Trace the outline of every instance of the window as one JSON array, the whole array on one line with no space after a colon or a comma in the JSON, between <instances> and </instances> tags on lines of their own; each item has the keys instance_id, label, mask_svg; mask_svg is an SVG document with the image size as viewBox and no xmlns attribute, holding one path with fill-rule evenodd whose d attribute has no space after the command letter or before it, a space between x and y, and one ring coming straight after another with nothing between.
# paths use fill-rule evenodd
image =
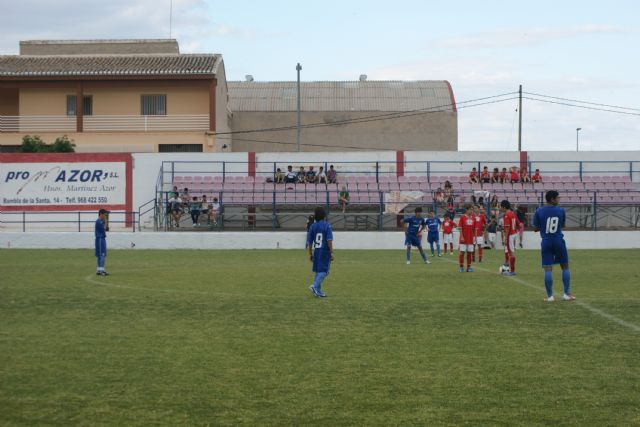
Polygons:
<instances>
[{"instance_id":1,"label":"window","mask_svg":"<svg viewBox=\"0 0 640 427\"><path fill-rule=\"evenodd\" d=\"M166 115L166 95L141 95L141 115L145 116L148 115Z\"/></svg>"},{"instance_id":2,"label":"window","mask_svg":"<svg viewBox=\"0 0 640 427\"><path fill-rule=\"evenodd\" d=\"M163 153L170 152L203 152L203 144L159 144L159 152Z\"/></svg>"},{"instance_id":3,"label":"window","mask_svg":"<svg viewBox=\"0 0 640 427\"><path fill-rule=\"evenodd\" d=\"M76 95L67 95L67 116L76 116ZM92 103L92 95L85 95L84 98L83 115L91 116L93 112Z\"/></svg>"}]
</instances>

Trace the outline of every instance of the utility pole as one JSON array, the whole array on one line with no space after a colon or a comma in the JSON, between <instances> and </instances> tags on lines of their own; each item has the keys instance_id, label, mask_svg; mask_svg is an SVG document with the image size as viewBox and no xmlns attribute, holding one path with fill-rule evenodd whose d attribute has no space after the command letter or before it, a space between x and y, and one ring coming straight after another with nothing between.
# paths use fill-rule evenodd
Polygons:
<instances>
[{"instance_id":1,"label":"utility pole","mask_svg":"<svg viewBox=\"0 0 640 427\"><path fill-rule=\"evenodd\" d=\"M301 116L301 104L300 81L300 72L302 69L300 63L297 63L296 69L297 71L297 133L296 135L297 151L300 152L301 146L300 140L301 132L301 122L300 124Z\"/></svg>"},{"instance_id":2,"label":"utility pole","mask_svg":"<svg viewBox=\"0 0 640 427\"><path fill-rule=\"evenodd\" d=\"M522 150L522 85L520 85L519 88L519 106L518 110L519 114L519 121L518 140L518 151L521 152Z\"/></svg>"},{"instance_id":3,"label":"utility pole","mask_svg":"<svg viewBox=\"0 0 640 427\"><path fill-rule=\"evenodd\" d=\"M580 127L578 128L576 128L576 150L578 153L579 149L579 132L582 128Z\"/></svg>"}]
</instances>

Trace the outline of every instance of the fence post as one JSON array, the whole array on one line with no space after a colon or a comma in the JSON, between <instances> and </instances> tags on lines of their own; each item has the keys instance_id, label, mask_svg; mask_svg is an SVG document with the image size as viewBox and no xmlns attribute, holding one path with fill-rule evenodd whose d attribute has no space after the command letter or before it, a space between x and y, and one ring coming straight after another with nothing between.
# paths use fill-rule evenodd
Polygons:
<instances>
[{"instance_id":1,"label":"fence post","mask_svg":"<svg viewBox=\"0 0 640 427\"><path fill-rule=\"evenodd\" d=\"M430 166L431 162L429 161L427 161L427 178L428 182L431 182L430 175Z\"/></svg>"},{"instance_id":2,"label":"fence post","mask_svg":"<svg viewBox=\"0 0 640 427\"><path fill-rule=\"evenodd\" d=\"M22 213L23 232L26 232L26 213L24 210Z\"/></svg>"},{"instance_id":3,"label":"fence post","mask_svg":"<svg viewBox=\"0 0 640 427\"><path fill-rule=\"evenodd\" d=\"M82 231L81 230L81 213L82 212L78 211L78 232Z\"/></svg>"},{"instance_id":4,"label":"fence post","mask_svg":"<svg viewBox=\"0 0 640 427\"><path fill-rule=\"evenodd\" d=\"M173 183L175 178L174 161L172 161L171 164L171 184L173 187ZM164 180L163 183L161 184L164 184Z\"/></svg>"},{"instance_id":5,"label":"fence post","mask_svg":"<svg viewBox=\"0 0 640 427\"><path fill-rule=\"evenodd\" d=\"M375 165L375 169L376 183L379 183L379 161L376 161Z\"/></svg>"},{"instance_id":6,"label":"fence post","mask_svg":"<svg viewBox=\"0 0 640 427\"><path fill-rule=\"evenodd\" d=\"M583 179L583 162L581 161L579 161L579 176L581 182Z\"/></svg>"},{"instance_id":7,"label":"fence post","mask_svg":"<svg viewBox=\"0 0 640 427\"><path fill-rule=\"evenodd\" d=\"M593 231L596 231L597 227L597 191L594 191L593 196L593 211L592 220L593 224L592 227Z\"/></svg>"},{"instance_id":8,"label":"fence post","mask_svg":"<svg viewBox=\"0 0 640 427\"><path fill-rule=\"evenodd\" d=\"M276 221L277 217L276 210L276 194L275 190L273 191L272 192L272 231L276 231Z\"/></svg>"},{"instance_id":9,"label":"fence post","mask_svg":"<svg viewBox=\"0 0 640 427\"><path fill-rule=\"evenodd\" d=\"M383 223L383 192L379 191L378 190L379 201L378 199L379 204L378 221L378 231L382 231Z\"/></svg>"},{"instance_id":10,"label":"fence post","mask_svg":"<svg viewBox=\"0 0 640 427\"><path fill-rule=\"evenodd\" d=\"M631 182L633 179L633 161L630 161L629 164L629 176Z\"/></svg>"},{"instance_id":11,"label":"fence post","mask_svg":"<svg viewBox=\"0 0 640 427\"><path fill-rule=\"evenodd\" d=\"M225 182L226 174L226 162L222 162L222 171L223 175L222 180L223 184Z\"/></svg>"}]
</instances>

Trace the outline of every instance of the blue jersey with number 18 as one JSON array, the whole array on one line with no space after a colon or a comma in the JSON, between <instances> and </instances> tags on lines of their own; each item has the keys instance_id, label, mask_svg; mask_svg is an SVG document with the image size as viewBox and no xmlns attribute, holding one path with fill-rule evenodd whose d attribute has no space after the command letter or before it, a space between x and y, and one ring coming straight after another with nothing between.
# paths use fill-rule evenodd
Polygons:
<instances>
[{"instance_id":1,"label":"blue jersey with number 18","mask_svg":"<svg viewBox=\"0 0 640 427\"><path fill-rule=\"evenodd\" d=\"M562 228L565 226L565 210L561 207L550 205L545 206L537 209L534 216L533 222L534 226L540 230L540 234L543 240L550 239L563 238Z\"/></svg>"},{"instance_id":2,"label":"blue jersey with number 18","mask_svg":"<svg viewBox=\"0 0 640 427\"><path fill-rule=\"evenodd\" d=\"M322 220L316 222L310 227L307 238L307 242L313 250L313 272L329 272L331 253L327 242L333 240L332 230L331 226L327 221Z\"/></svg>"}]
</instances>

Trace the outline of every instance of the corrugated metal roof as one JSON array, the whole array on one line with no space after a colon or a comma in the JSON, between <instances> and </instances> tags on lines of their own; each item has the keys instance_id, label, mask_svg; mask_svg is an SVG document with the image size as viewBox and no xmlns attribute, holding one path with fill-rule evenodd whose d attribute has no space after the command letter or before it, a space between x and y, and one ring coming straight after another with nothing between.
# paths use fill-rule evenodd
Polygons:
<instances>
[{"instance_id":1,"label":"corrugated metal roof","mask_svg":"<svg viewBox=\"0 0 640 427\"><path fill-rule=\"evenodd\" d=\"M217 54L149 54L145 55L106 55L36 56L20 55L0 56L0 77L33 77L72 76L136 76L167 75L206 75L215 74L222 57Z\"/></svg>"},{"instance_id":2,"label":"corrugated metal roof","mask_svg":"<svg viewBox=\"0 0 640 427\"><path fill-rule=\"evenodd\" d=\"M347 81L341 82L325 81L323 82L301 82L301 111L410 111L430 108L447 111L455 111L455 105L452 105L453 95L447 81ZM259 112L296 111L297 82L293 81L275 82L242 82L234 81L228 83L229 102L231 111L238 112L261 111Z\"/></svg>"}]
</instances>

